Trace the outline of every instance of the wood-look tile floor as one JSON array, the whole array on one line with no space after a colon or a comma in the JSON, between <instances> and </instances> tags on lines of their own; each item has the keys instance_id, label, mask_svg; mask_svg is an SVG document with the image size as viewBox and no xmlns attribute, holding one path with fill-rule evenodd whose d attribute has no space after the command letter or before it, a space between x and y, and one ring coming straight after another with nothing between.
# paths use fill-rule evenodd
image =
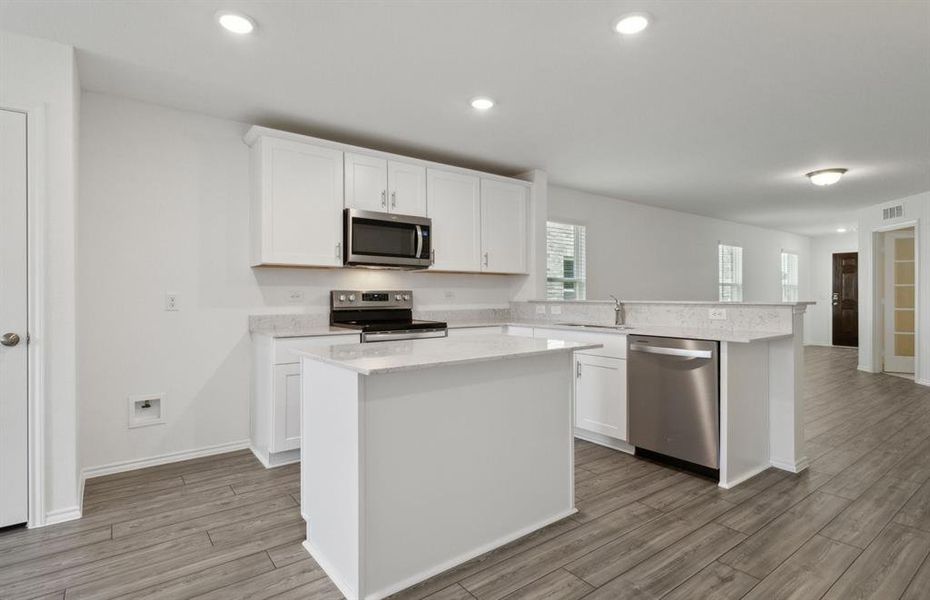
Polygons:
<instances>
[{"instance_id":1,"label":"wood-look tile floor","mask_svg":"<svg viewBox=\"0 0 930 600\"><path fill-rule=\"evenodd\" d=\"M797 477L771 469L731 491L722 490L704 479L584 442L576 443L578 514L395 595L404 600L592 599L852 599L930 599L930 390L901 378L857 372L854 349L806 348L805 416L812 468ZM36 530L0 530L0 599L214 598L338 600L342 596L299 545L305 532L298 508L298 466L266 470L246 451L88 480L82 520Z\"/></svg>"}]
</instances>

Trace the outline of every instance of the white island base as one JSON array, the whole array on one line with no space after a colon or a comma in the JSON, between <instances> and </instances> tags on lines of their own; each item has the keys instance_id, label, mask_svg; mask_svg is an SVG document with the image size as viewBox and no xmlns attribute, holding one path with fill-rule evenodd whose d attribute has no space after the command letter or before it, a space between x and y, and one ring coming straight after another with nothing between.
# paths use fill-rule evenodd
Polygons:
<instances>
[{"instance_id":1,"label":"white island base","mask_svg":"<svg viewBox=\"0 0 930 600\"><path fill-rule=\"evenodd\" d=\"M582 344L501 336L482 336L477 340L430 340L339 346L301 357L302 381L301 511L307 522L306 548L348 599L380 599L574 513L572 404L573 394L572 350ZM513 356L456 361L445 360L464 344L474 357L481 354L478 344L492 342L491 337L506 346L534 344L543 351ZM410 353L422 355L424 349L435 349L438 363L412 365L402 357L405 343ZM382 370L364 366L379 363L378 352L385 354Z\"/></svg>"}]
</instances>

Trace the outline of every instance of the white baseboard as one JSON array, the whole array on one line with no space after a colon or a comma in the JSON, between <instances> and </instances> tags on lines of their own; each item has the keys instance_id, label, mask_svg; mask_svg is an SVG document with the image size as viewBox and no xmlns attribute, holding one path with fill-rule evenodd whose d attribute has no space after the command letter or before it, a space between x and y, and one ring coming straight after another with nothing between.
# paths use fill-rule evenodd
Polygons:
<instances>
[{"instance_id":1,"label":"white baseboard","mask_svg":"<svg viewBox=\"0 0 930 600\"><path fill-rule=\"evenodd\" d=\"M335 576L327 569L328 561L309 540L303 542L303 546L311 555L348 600L381 600L481 555L507 544L536 531L566 518L578 512L576 508L571 508L539 522L519 530L452 559L443 562L430 568L380 590L365 593L363 598L340 578L338 572Z\"/></svg>"},{"instance_id":2,"label":"white baseboard","mask_svg":"<svg viewBox=\"0 0 930 600\"><path fill-rule=\"evenodd\" d=\"M90 467L82 469L82 478L86 479L123 472L203 457L250 448L250 439L233 442L191 450L168 453L152 457L123 461L95 467Z\"/></svg>"},{"instance_id":3,"label":"white baseboard","mask_svg":"<svg viewBox=\"0 0 930 600\"><path fill-rule=\"evenodd\" d=\"M718 484L719 487L725 489L730 489L765 471L773 465L765 464L748 471L734 478L727 481L720 480Z\"/></svg>"},{"instance_id":4,"label":"white baseboard","mask_svg":"<svg viewBox=\"0 0 930 600\"><path fill-rule=\"evenodd\" d=\"M915 378L915 383L922 386L930 386L930 380L924 379L923 378L919 379Z\"/></svg>"},{"instance_id":5,"label":"white baseboard","mask_svg":"<svg viewBox=\"0 0 930 600\"><path fill-rule=\"evenodd\" d=\"M807 457L805 457L794 463L772 459L770 462L771 466L779 469L793 473L799 473L808 468L809 464Z\"/></svg>"},{"instance_id":6,"label":"white baseboard","mask_svg":"<svg viewBox=\"0 0 930 600\"><path fill-rule=\"evenodd\" d=\"M599 445L630 454L635 454L635 447L623 441L598 433L576 428L574 431L574 437Z\"/></svg>"},{"instance_id":7,"label":"white baseboard","mask_svg":"<svg viewBox=\"0 0 930 600\"><path fill-rule=\"evenodd\" d=\"M300 462L300 448L282 452L275 453L265 452L250 444L250 449L255 456L266 469L273 468Z\"/></svg>"},{"instance_id":8,"label":"white baseboard","mask_svg":"<svg viewBox=\"0 0 930 600\"><path fill-rule=\"evenodd\" d=\"M82 513L80 506L71 507L47 512L44 525L42 526L47 526L74 520L81 519Z\"/></svg>"},{"instance_id":9,"label":"white baseboard","mask_svg":"<svg viewBox=\"0 0 930 600\"><path fill-rule=\"evenodd\" d=\"M304 548L317 563L339 590L347 600L359 600L359 594L342 576L322 553L314 547L310 540L306 540L301 544Z\"/></svg>"}]
</instances>

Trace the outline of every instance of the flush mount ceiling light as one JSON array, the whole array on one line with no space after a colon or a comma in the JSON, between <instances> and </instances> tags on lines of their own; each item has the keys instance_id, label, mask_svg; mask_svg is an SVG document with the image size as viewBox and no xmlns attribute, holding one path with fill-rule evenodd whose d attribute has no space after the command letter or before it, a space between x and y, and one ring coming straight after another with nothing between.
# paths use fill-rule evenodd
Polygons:
<instances>
[{"instance_id":1,"label":"flush mount ceiling light","mask_svg":"<svg viewBox=\"0 0 930 600\"><path fill-rule=\"evenodd\" d=\"M650 22L648 15L641 13L635 13L623 16L615 23L614 28L616 32L625 35L633 35L641 32L649 26Z\"/></svg>"},{"instance_id":2,"label":"flush mount ceiling light","mask_svg":"<svg viewBox=\"0 0 930 600\"><path fill-rule=\"evenodd\" d=\"M480 111L486 111L493 107L495 104L493 100L489 98L485 97L477 97L472 99L470 103L473 108Z\"/></svg>"},{"instance_id":3,"label":"flush mount ceiling light","mask_svg":"<svg viewBox=\"0 0 930 600\"><path fill-rule=\"evenodd\" d=\"M819 186L825 186L832 185L839 181L842 176L848 171L844 168L831 168L813 171L806 174L812 183Z\"/></svg>"},{"instance_id":4,"label":"flush mount ceiling light","mask_svg":"<svg viewBox=\"0 0 930 600\"><path fill-rule=\"evenodd\" d=\"M244 14L227 11L221 11L216 14L216 21L225 29L233 33L243 35L251 33L255 28L255 23L251 18Z\"/></svg>"}]
</instances>

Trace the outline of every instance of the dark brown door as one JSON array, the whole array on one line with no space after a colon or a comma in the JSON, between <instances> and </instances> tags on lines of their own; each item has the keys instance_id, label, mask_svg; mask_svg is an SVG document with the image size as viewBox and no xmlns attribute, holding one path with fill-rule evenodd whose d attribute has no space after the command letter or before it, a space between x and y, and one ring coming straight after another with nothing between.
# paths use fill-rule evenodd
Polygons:
<instances>
[{"instance_id":1,"label":"dark brown door","mask_svg":"<svg viewBox=\"0 0 930 600\"><path fill-rule=\"evenodd\" d=\"M832 306L832 345L847 346L858 346L858 252L833 254L833 283Z\"/></svg>"}]
</instances>

